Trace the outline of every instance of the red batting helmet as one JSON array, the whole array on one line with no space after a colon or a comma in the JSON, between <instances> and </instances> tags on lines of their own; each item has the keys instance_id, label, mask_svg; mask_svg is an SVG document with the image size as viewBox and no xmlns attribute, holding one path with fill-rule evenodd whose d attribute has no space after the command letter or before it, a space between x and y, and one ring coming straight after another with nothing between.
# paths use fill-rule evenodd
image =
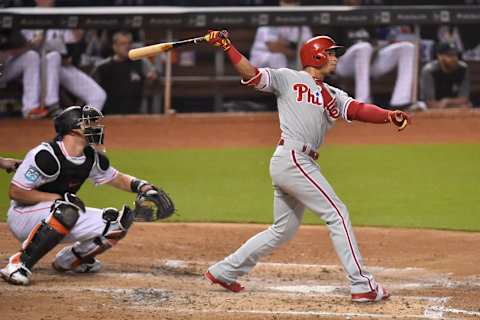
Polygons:
<instances>
[{"instance_id":1,"label":"red batting helmet","mask_svg":"<svg viewBox=\"0 0 480 320\"><path fill-rule=\"evenodd\" d=\"M327 36L318 36L307 40L300 50L300 56L301 62L303 67L311 66L316 67L321 67L327 63L328 59L327 54L326 56L325 51L338 49L344 47L336 45L335 41L331 37Z\"/></svg>"}]
</instances>

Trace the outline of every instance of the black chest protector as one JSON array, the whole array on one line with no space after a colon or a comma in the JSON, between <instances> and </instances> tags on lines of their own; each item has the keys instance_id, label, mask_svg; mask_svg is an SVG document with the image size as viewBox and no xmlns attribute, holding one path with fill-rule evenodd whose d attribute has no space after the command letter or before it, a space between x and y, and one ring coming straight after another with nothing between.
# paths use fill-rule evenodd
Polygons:
<instances>
[{"instance_id":1,"label":"black chest protector","mask_svg":"<svg viewBox=\"0 0 480 320\"><path fill-rule=\"evenodd\" d=\"M95 161L95 152L92 147L88 146L83 150L86 158L83 164L77 165L68 160L63 154L60 148L56 142L49 142L50 146L52 147L57 158L60 164L60 171L56 180L50 182L40 186L37 190L50 193L54 193L62 195L67 192L73 193L75 194L89 176Z\"/></svg>"}]
</instances>

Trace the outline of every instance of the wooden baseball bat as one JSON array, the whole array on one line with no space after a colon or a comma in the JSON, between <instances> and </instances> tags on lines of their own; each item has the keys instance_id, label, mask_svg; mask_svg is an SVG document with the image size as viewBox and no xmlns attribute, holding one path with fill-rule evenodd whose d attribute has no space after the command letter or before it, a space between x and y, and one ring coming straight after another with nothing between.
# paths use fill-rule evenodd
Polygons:
<instances>
[{"instance_id":1,"label":"wooden baseball bat","mask_svg":"<svg viewBox=\"0 0 480 320\"><path fill-rule=\"evenodd\" d=\"M162 43L157 44L143 47L130 50L128 54L129 59L133 60L137 60L148 57L156 55L161 53L166 52L176 47L191 44L207 41L206 35L201 37L199 37L172 42Z\"/></svg>"},{"instance_id":2,"label":"wooden baseball bat","mask_svg":"<svg viewBox=\"0 0 480 320\"><path fill-rule=\"evenodd\" d=\"M130 50L128 54L129 59L133 60L137 60L148 57L156 55L161 53L166 52L176 47L190 44L194 44L206 41L208 41L208 35L199 37L193 38L171 42L152 45L134 49ZM220 33L220 37L224 38L228 38L228 31L223 29Z\"/></svg>"}]
</instances>

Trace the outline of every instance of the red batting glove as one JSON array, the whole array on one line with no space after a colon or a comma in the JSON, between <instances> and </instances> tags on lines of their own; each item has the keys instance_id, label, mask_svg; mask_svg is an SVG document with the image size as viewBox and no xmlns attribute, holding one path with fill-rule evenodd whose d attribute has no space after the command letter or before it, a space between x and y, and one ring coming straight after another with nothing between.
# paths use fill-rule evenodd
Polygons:
<instances>
[{"instance_id":1,"label":"red batting glove","mask_svg":"<svg viewBox=\"0 0 480 320\"><path fill-rule=\"evenodd\" d=\"M409 115L405 112L399 110L395 110L393 111L389 111L388 116L388 118L389 122L396 126L398 128L398 132L404 130L407 125L411 122Z\"/></svg>"},{"instance_id":2,"label":"red batting glove","mask_svg":"<svg viewBox=\"0 0 480 320\"><path fill-rule=\"evenodd\" d=\"M219 47L223 48L224 51L228 51L231 47L232 45L230 39L228 38L229 34L226 30L219 31L213 30L209 30L208 34L205 37L209 44Z\"/></svg>"}]
</instances>

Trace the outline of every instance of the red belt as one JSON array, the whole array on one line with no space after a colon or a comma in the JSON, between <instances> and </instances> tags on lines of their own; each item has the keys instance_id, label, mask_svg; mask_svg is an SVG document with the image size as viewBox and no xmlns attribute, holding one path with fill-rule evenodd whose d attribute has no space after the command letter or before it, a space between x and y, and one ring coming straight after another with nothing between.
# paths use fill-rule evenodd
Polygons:
<instances>
[{"instance_id":1,"label":"red belt","mask_svg":"<svg viewBox=\"0 0 480 320\"><path fill-rule=\"evenodd\" d=\"M311 157L312 159L317 160L319 156L319 153L315 151L311 150L307 153L308 147L305 145L304 144L301 150L301 151ZM278 143L278 145L283 146L285 143L284 139L280 139Z\"/></svg>"}]
</instances>

